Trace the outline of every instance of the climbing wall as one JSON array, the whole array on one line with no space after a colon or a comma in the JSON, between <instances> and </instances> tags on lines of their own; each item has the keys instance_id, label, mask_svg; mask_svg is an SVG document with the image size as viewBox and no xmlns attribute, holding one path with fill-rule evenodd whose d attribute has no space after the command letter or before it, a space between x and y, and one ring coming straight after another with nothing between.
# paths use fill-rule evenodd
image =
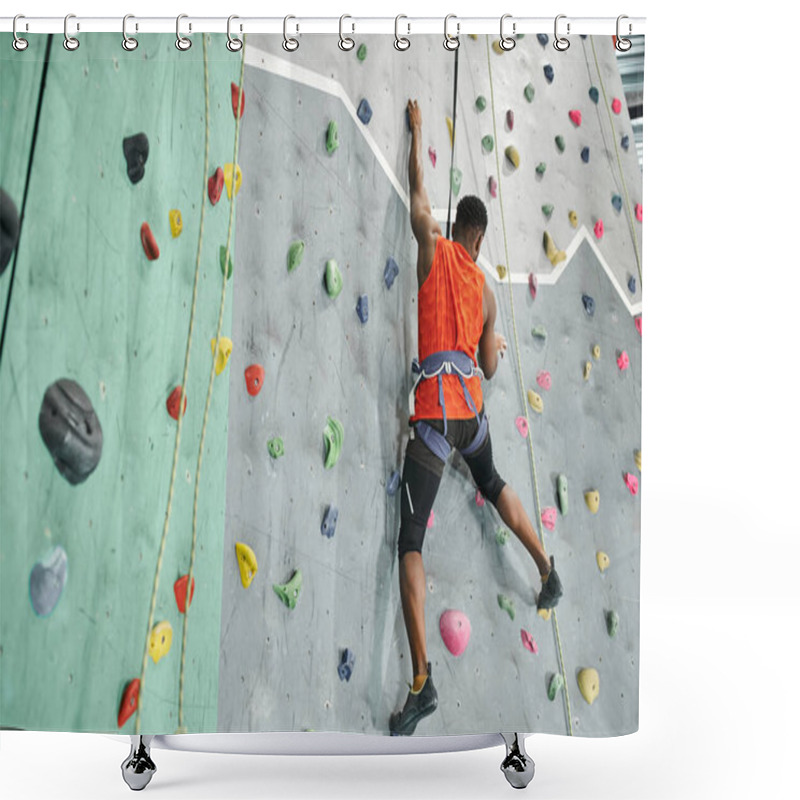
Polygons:
<instances>
[{"instance_id":1,"label":"climbing wall","mask_svg":"<svg viewBox=\"0 0 800 800\"><path fill-rule=\"evenodd\" d=\"M6 327L0 363L0 404L3 410L0 463L0 715L4 727L134 732L134 718L117 728L123 690L140 674L169 489L177 423L167 412L166 400L182 378L203 199L209 177L203 174L206 120L209 127L209 173L233 159L234 131L230 84L239 80L240 57L226 51L223 37L211 36L209 70L210 110L205 111L203 50L198 36L191 51L178 53L171 35L140 35L136 52L122 51L118 34L88 34L76 52L65 52L58 37L31 36L28 52L15 53L9 33L0 35L0 183L24 214L20 240L0 283ZM176 731L183 618L172 585L189 570L197 457L220 300L219 247L226 244L230 205L224 191L218 205L207 208L181 448L153 622L171 624L173 646L156 664L151 658L141 699L141 733ZM184 697L185 725L194 732L216 730L220 594L229 386L217 380L209 412L197 510L198 542L186 659ZM88 436L92 472L73 485L60 471L40 431L40 414L48 387L63 378L75 382L86 396L71 405L62 396L44 409L68 429L63 457L68 468L86 459L73 444ZM128 174L123 139L145 133L150 147L143 174L134 184ZM161 255L148 261L140 231L147 221ZM182 233L172 236L168 212L181 211ZM231 304L224 313L224 330L230 330Z\"/></svg>"},{"instance_id":2,"label":"climbing wall","mask_svg":"<svg viewBox=\"0 0 800 800\"><path fill-rule=\"evenodd\" d=\"M403 705L411 670L398 588L397 553L399 498L392 492L391 474L400 469L408 427L409 364L416 353L416 248L408 221L406 100L417 98L422 109L426 188L444 229L450 185L450 141L446 118L452 117L454 56L443 50L440 37L413 37L411 51L397 54L389 37L363 37L351 53L341 53L333 38L303 37L299 51L286 55L277 37L251 36L247 45L236 263L233 308L218 724L222 731L329 730L386 733L390 713ZM458 196L477 193L489 208L489 228L480 261L499 302L498 330L509 340L509 354L484 390L498 471L518 492L531 519L553 519L553 530L539 526L566 589L553 620L536 614L537 570L515 537L506 540L494 509L478 502L467 470L457 454L446 469L423 550L427 579L427 642L440 708L416 729L419 735L515 730L598 735L628 733L638 728L639 506L641 394L641 177L627 111L610 39L575 38L566 54L529 35L511 53L497 53L489 39L461 37L454 165L462 175ZM439 636L439 617L452 608L470 619L471 637L464 653L454 657ZM343 441L338 462L326 469L325 431L330 419L342 424ZM335 298L328 290L325 265L334 260L343 285ZM247 392L246 369L263 367L263 389ZM391 287L383 280L388 259L395 259L400 272ZM590 668L600 677L597 698L583 682ZM549 699L554 674L563 672L566 687ZM566 479L568 506L558 498L559 475ZM302 261L290 261L293 243L303 241ZM369 316L358 315L357 303L366 294ZM541 398L541 412L528 403L531 389ZM330 147L331 121L336 125L338 147ZM552 240L549 255L542 241L546 230ZM515 148L518 165L505 154Z\"/></svg>"}]
</instances>

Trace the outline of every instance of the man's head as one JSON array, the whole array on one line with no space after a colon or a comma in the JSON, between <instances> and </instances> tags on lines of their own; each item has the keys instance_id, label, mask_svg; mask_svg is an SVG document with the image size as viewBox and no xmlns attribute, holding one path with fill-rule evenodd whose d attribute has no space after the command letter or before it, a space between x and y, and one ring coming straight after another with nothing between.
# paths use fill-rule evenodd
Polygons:
<instances>
[{"instance_id":1,"label":"man's head","mask_svg":"<svg viewBox=\"0 0 800 800\"><path fill-rule=\"evenodd\" d=\"M476 196L469 195L462 198L458 204L455 221L453 227L453 239L463 245L475 262L477 260L488 223L487 211L483 202Z\"/></svg>"}]
</instances>

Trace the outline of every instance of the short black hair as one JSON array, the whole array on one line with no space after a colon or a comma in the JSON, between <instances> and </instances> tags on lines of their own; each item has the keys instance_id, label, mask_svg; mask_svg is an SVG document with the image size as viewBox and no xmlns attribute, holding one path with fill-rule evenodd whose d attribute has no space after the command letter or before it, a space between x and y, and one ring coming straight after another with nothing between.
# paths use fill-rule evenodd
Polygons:
<instances>
[{"instance_id":1,"label":"short black hair","mask_svg":"<svg viewBox=\"0 0 800 800\"><path fill-rule=\"evenodd\" d=\"M457 208L455 225L460 229L466 229L473 228L477 230L481 233L485 233L488 223L488 218L486 206L481 199L473 195L467 195L459 201Z\"/></svg>"}]
</instances>

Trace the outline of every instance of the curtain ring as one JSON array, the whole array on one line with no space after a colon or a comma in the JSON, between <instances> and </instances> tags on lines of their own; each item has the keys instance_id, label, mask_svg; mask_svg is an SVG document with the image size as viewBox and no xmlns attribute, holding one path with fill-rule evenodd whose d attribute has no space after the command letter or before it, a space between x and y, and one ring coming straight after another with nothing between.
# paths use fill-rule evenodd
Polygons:
<instances>
[{"instance_id":1,"label":"curtain ring","mask_svg":"<svg viewBox=\"0 0 800 800\"><path fill-rule=\"evenodd\" d=\"M620 21L629 18L625 15L621 15L617 18L616 31L616 41L615 46L618 51L622 52L626 52L631 49L632 45L631 40L621 36L620 31ZM631 26L629 22L628 27L628 33L630 34L631 30Z\"/></svg>"},{"instance_id":2,"label":"curtain ring","mask_svg":"<svg viewBox=\"0 0 800 800\"><path fill-rule=\"evenodd\" d=\"M505 51L510 51L515 47L516 43L514 38L505 36L503 30L505 20L513 16L510 14L504 14L500 20L500 47ZM512 32L516 34L516 23L512 22Z\"/></svg>"},{"instance_id":3,"label":"curtain ring","mask_svg":"<svg viewBox=\"0 0 800 800\"><path fill-rule=\"evenodd\" d=\"M444 37L443 46L449 51L454 51L459 47L460 43L459 39L460 27L460 22L457 21L456 26L456 36L451 36L448 32L448 23L451 18L456 18L456 14L449 14L445 17L444 24Z\"/></svg>"},{"instance_id":4,"label":"curtain ring","mask_svg":"<svg viewBox=\"0 0 800 800\"><path fill-rule=\"evenodd\" d=\"M176 48L182 51L188 50L192 45L192 41L188 38L181 35L180 30L180 21L184 18L188 18L188 14L179 14L176 19L176 40L175 44ZM189 28L191 33L191 22Z\"/></svg>"},{"instance_id":5,"label":"curtain ring","mask_svg":"<svg viewBox=\"0 0 800 800\"><path fill-rule=\"evenodd\" d=\"M236 37L234 38L231 33L231 20L240 18L236 15L232 15L228 17L227 26L227 38L228 40L226 45L230 52L237 52L241 50L243 44L241 38ZM241 25L240 30L241 32Z\"/></svg>"},{"instance_id":6,"label":"curtain ring","mask_svg":"<svg viewBox=\"0 0 800 800\"><path fill-rule=\"evenodd\" d=\"M398 15L395 19L395 38L394 47L399 51L406 51L410 46L410 39L403 37L399 37L399 19L407 19L407 15ZM407 23L408 32L406 33L410 34L410 24Z\"/></svg>"},{"instance_id":7,"label":"curtain ring","mask_svg":"<svg viewBox=\"0 0 800 800\"><path fill-rule=\"evenodd\" d=\"M75 18L76 14L66 14L64 21L64 38L63 47L69 51L73 51L77 49L80 43L78 39L69 35L68 32L68 22L70 18ZM79 30L79 26L76 22L76 29Z\"/></svg>"},{"instance_id":8,"label":"curtain ring","mask_svg":"<svg viewBox=\"0 0 800 800\"><path fill-rule=\"evenodd\" d=\"M287 28L287 24L290 19L296 19L294 16L288 15L284 18L283 33L284 40L282 44L283 48L288 52L292 52L298 49L299 45L299 41L294 38L288 37Z\"/></svg>"},{"instance_id":9,"label":"curtain ring","mask_svg":"<svg viewBox=\"0 0 800 800\"><path fill-rule=\"evenodd\" d=\"M554 48L560 52L566 51L570 47L570 42L567 38L559 36L558 25L560 19L566 19L566 15L560 14L555 17L554 28L554 40L553 44ZM570 23L567 21L567 34L570 34Z\"/></svg>"},{"instance_id":10,"label":"curtain ring","mask_svg":"<svg viewBox=\"0 0 800 800\"><path fill-rule=\"evenodd\" d=\"M346 51L352 50L355 44L355 40L349 37L344 37L343 32L343 23L345 19L352 19L351 15L345 14L340 17L339 24L339 40L338 45L341 50ZM355 29L354 23L352 26L352 33Z\"/></svg>"},{"instance_id":11,"label":"curtain ring","mask_svg":"<svg viewBox=\"0 0 800 800\"><path fill-rule=\"evenodd\" d=\"M122 28L122 36L123 34L122 45L123 49L129 52L135 50L138 46L138 41L136 38L130 37L127 34L126 28L128 19L135 18L133 14L128 14L123 17ZM138 23L135 28L138 30Z\"/></svg>"},{"instance_id":12,"label":"curtain ring","mask_svg":"<svg viewBox=\"0 0 800 800\"><path fill-rule=\"evenodd\" d=\"M25 39L18 36L17 31L17 19L25 19L24 15L18 14L13 19L12 27L13 37L12 46L16 51L21 52L25 50L28 46L28 40Z\"/></svg>"}]
</instances>

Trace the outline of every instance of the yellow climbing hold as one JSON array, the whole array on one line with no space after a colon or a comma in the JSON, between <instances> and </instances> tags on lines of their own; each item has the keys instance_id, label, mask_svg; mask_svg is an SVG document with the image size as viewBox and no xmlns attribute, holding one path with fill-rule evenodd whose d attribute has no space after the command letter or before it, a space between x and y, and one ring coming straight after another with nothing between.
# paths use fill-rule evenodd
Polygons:
<instances>
[{"instance_id":1,"label":"yellow climbing hold","mask_svg":"<svg viewBox=\"0 0 800 800\"><path fill-rule=\"evenodd\" d=\"M610 564L610 560L608 556L605 552L601 551L597 551L596 558L598 567L602 573L608 568Z\"/></svg>"},{"instance_id":2,"label":"yellow climbing hold","mask_svg":"<svg viewBox=\"0 0 800 800\"><path fill-rule=\"evenodd\" d=\"M506 157L512 165L516 168L518 168L520 163L520 158L519 154L517 150L513 145L509 145L505 150Z\"/></svg>"},{"instance_id":3,"label":"yellow climbing hold","mask_svg":"<svg viewBox=\"0 0 800 800\"><path fill-rule=\"evenodd\" d=\"M546 621L550 621L552 609L538 609L537 613L542 619Z\"/></svg>"},{"instance_id":4,"label":"yellow climbing hold","mask_svg":"<svg viewBox=\"0 0 800 800\"><path fill-rule=\"evenodd\" d=\"M500 280L504 280L507 275L507 268L503 265L497 265L496 269L498 276Z\"/></svg>"},{"instance_id":5,"label":"yellow climbing hold","mask_svg":"<svg viewBox=\"0 0 800 800\"><path fill-rule=\"evenodd\" d=\"M539 413L543 413L543 401L541 396L533 390L529 390L527 395L528 401L535 412Z\"/></svg>"},{"instance_id":6,"label":"yellow climbing hold","mask_svg":"<svg viewBox=\"0 0 800 800\"><path fill-rule=\"evenodd\" d=\"M585 381L589 379L592 367L592 363L590 361L586 361L584 365L583 377Z\"/></svg>"},{"instance_id":7,"label":"yellow climbing hold","mask_svg":"<svg viewBox=\"0 0 800 800\"><path fill-rule=\"evenodd\" d=\"M252 582L258 568L256 557L252 549L247 545L237 541L235 548L240 571L241 580L244 588L248 588Z\"/></svg>"},{"instance_id":8,"label":"yellow climbing hold","mask_svg":"<svg viewBox=\"0 0 800 800\"><path fill-rule=\"evenodd\" d=\"M501 46L500 44L500 40L498 39L499 40L494 40L492 43L492 47L495 52L499 55L502 55L504 51Z\"/></svg>"},{"instance_id":9,"label":"yellow climbing hold","mask_svg":"<svg viewBox=\"0 0 800 800\"><path fill-rule=\"evenodd\" d=\"M169 210L169 220L171 233L173 238L177 238L182 232L182 218L180 210L176 209Z\"/></svg>"},{"instance_id":10,"label":"yellow climbing hold","mask_svg":"<svg viewBox=\"0 0 800 800\"><path fill-rule=\"evenodd\" d=\"M231 199L232 195L233 163L228 163L224 165L224 180L228 198ZM238 193L241 186L242 176L240 167L237 163L235 173L235 179L233 188L236 195Z\"/></svg>"},{"instance_id":11,"label":"yellow climbing hold","mask_svg":"<svg viewBox=\"0 0 800 800\"><path fill-rule=\"evenodd\" d=\"M477 40L478 38L477 34L468 34L469 37L474 40Z\"/></svg>"},{"instance_id":12,"label":"yellow climbing hold","mask_svg":"<svg viewBox=\"0 0 800 800\"><path fill-rule=\"evenodd\" d=\"M599 508L599 492L596 490L587 491L584 495L586 504L590 511L594 514L596 514Z\"/></svg>"},{"instance_id":13,"label":"yellow climbing hold","mask_svg":"<svg viewBox=\"0 0 800 800\"><path fill-rule=\"evenodd\" d=\"M577 228L578 224L578 214L573 210L569 210L569 220L573 228Z\"/></svg>"},{"instance_id":14,"label":"yellow climbing hold","mask_svg":"<svg viewBox=\"0 0 800 800\"><path fill-rule=\"evenodd\" d=\"M216 346L216 338L211 338L211 344L212 354L215 354L215 371L218 376L224 370L232 351L232 341L227 337L221 337L218 349Z\"/></svg>"},{"instance_id":15,"label":"yellow climbing hold","mask_svg":"<svg viewBox=\"0 0 800 800\"><path fill-rule=\"evenodd\" d=\"M578 675L578 684L582 695L588 704L592 704L599 694L599 675L596 669L592 668L585 668L580 671Z\"/></svg>"},{"instance_id":16,"label":"yellow climbing hold","mask_svg":"<svg viewBox=\"0 0 800 800\"><path fill-rule=\"evenodd\" d=\"M637 450L635 451L634 452L634 461L638 470L641 472L641 451Z\"/></svg>"},{"instance_id":17,"label":"yellow climbing hold","mask_svg":"<svg viewBox=\"0 0 800 800\"><path fill-rule=\"evenodd\" d=\"M148 645L148 651L154 662L156 663L169 652L172 642L172 627L168 621L163 621L155 626L151 632Z\"/></svg>"},{"instance_id":18,"label":"yellow climbing hold","mask_svg":"<svg viewBox=\"0 0 800 800\"><path fill-rule=\"evenodd\" d=\"M453 120L449 117L446 117L446 120L449 134L451 150L453 148L454 136Z\"/></svg>"},{"instance_id":19,"label":"yellow climbing hold","mask_svg":"<svg viewBox=\"0 0 800 800\"><path fill-rule=\"evenodd\" d=\"M566 253L562 250L558 250L552 238L546 230L543 237L543 245L547 255L553 266L555 266L566 259Z\"/></svg>"},{"instance_id":20,"label":"yellow climbing hold","mask_svg":"<svg viewBox=\"0 0 800 800\"><path fill-rule=\"evenodd\" d=\"M601 352L599 344L595 344L592 349L592 353L593 357L595 360L599 360Z\"/></svg>"}]
</instances>

